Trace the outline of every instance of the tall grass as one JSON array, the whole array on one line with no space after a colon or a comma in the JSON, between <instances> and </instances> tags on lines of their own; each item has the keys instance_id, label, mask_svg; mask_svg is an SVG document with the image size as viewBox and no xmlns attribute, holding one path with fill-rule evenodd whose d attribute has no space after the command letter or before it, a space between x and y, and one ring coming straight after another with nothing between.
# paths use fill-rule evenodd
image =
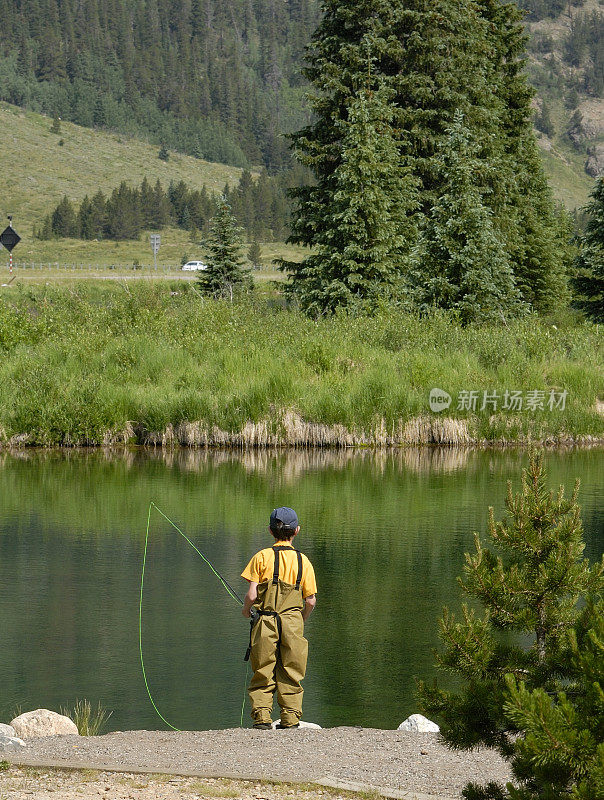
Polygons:
<instances>
[{"instance_id":1,"label":"tall grass","mask_svg":"<svg viewBox=\"0 0 604 800\"><path fill-rule=\"evenodd\" d=\"M84 699L82 700L76 700L72 709L61 708L61 713L71 719L76 725L79 735L84 736L94 736L98 735L105 725L112 714L112 712L105 709L99 702L96 708L93 708L89 700Z\"/></svg>"},{"instance_id":2,"label":"tall grass","mask_svg":"<svg viewBox=\"0 0 604 800\"><path fill-rule=\"evenodd\" d=\"M146 285L128 284L55 288L39 286L3 294L0 306L0 440L40 445L106 444L116 441L139 443L274 443L341 444L447 440L446 420L454 421L451 437L469 441L567 438L604 435L604 419L595 406L604 397L602 329L570 316L554 320L533 317L513 322L508 327L462 326L443 314L425 320L397 311L385 311L373 317L340 316L313 321L265 296L236 304L202 299L192 286L175 283ZM565 410L476 412L457 411L456 398L461 390L551 390L569 392ZM455 400L446 412L430 414L427 395L433 386L446 390Z\"/></svg>"}]
</instances>

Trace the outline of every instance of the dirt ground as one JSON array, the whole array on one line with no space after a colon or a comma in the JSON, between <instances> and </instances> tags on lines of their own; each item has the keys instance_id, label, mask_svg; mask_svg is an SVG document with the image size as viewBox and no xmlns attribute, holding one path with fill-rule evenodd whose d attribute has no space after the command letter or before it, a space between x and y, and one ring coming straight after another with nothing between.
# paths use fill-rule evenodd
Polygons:
<instances>
[{"instance_id":1,"label":"dirt ground","mask_svg":"<svg viewBox=\"0 0 604 800\"><path fill-rule=\"evenodd\" d=\"M28 740L25 748L0 751L0 758L27 766L65 767L98 771L97 775L115 771L122 773L150 772L173 776L174 783L150 777L128 777L129 781L148 784L134 793L134 786L119 783L126 776L102 778L82 782L78 792L77 779L67 774L59 780L67 780L74 797L97 797L99 791L108 798L146 800L218 796L278 800L292 790L299 797L305 796L299 788L279 789L253 789L254 782L319 783L321 787L310 790L309 800L316 800L328 786L419 800L431 798L459 798L467 782L506 781L510 779L508 765L493 751L485 749L468 753L448 750L435 735L361 728L341 727L321 730L269 731L235 729L216 731L136 731L118 732L96 737L58 736ZM0 800L42 799L49 796L71 798L66 785L49 793L47 787L60 779L53 771L44 779L37 777L17 793L15 781L30 779L12 769L0 773ZM247 781L226 789L222 783L207 786L236 793L227 795L204 794L199 779L208 777ZM197 780L198 788L190 789L177 777Z\"/></svg>"},{"instance_id":2,"label":"dirt ground","mask_svg":"<svg viewBox=\"0 0 604 800\"><path fill-rule=\"evenodd\" d=\"M345 800L353 795L347 792L340 793L315 786L299 786L224 779L176 777L162 774L144 775L129 773L113 773L94 770L52 770L27 767L12 767L0 773L0 800L82 800L86 798L104 798L108 800L214 800L218 798L231 798L239 800L291 800L295 797L301 800Z\"/></svg>"}]
</instances>

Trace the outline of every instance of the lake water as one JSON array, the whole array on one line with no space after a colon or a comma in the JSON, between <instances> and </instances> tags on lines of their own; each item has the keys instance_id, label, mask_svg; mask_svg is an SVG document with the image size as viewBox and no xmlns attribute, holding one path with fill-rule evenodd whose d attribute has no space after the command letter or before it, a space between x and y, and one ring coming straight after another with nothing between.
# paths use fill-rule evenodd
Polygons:
<instances>
[{"instance_id":1,"label":"lake water","mask_svg":"<svg viewBox=\"0 0 604 800\"><path fill-rule=\"evenodd\" d=\"M489 504L501 517L508 478L517 489L527 454L521 450L426 449L391 452L263 452L235 453L173 452L27 452L0 457L0 721L9 721L16 709L59 708L85 697L114 711L108 729L163 728L148 699L141 674L138 647L139 583L148 507L151 499L174 520L242 595L247 585L237 576L255 551L272 543L266 528L272 507L288 504L297 510L302 528L296 545L314 561L319 589L317 608L306 628L311 654L305 687L305 718L327 726L346 724L392 728L417 709L413 699L415 679L434 677L432 649L438 645L437 623L443 604L458 610L461 598L455 581L476 531L484 532ZM179 729L202 729L238 726L247 672L243 661L249 628L238 607L187 542L156 513L152 516L144 599L144 653L150 688L163 715ZM588 557L599 558L604 546L604 449L547 451L550 486L564 483L569 491L579 476ZM247 704L243 724L250 725Z\"/></svg>"}]
</instances>

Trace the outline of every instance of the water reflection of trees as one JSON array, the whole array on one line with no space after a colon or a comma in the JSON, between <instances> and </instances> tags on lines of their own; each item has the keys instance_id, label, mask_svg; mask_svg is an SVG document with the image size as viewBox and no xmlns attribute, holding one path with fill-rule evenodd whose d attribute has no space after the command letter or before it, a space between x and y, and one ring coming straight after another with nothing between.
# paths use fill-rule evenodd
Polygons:
<instances>
[{"instance_id":1,"label":"water reflection of trees","mask_svg":"<svg viewBox=\"0 0 604 800\"><path fill-rule=\"evenodd\" d=\"M494 503L500 516L508 477L517 485L527 456L524 450L425 448L380 450L166 450L124 449L3 452L0 457L3 510L0 521L0 556L11 599L4 604L6 649L18 653L23 674L33 681L35 675L65 675L67 688L78 685L89 697L95 697L97 673L102 670L104 685L120 687L128 674L123 694L134 697L136 715L149 705L141 686L133 639L139 574L149 501L153 500L186 531L234 586L250 554L267 543L266 523L272 503L294 505L303 524L298 546L312 558L320 583L320 605L308 631L312 647L312 668L307 685L309 710L320 709L323 723L397 724L410 712L415 676L429 677L440 606L460 603L455 581L474 530L484 530L487 506ZM150 667L157 680L166 675L160 694L168 712L180 708L176 718L187 720L181 706L211 695L240 702L233 691L247 632L235 604L223 604L212 577L189 546L158 515L153 517L149 552L147 621L149 636L171 643L168 648L148 642ZM601 518L598 514L603 450L565 453L549 452L551 487L582 477L586 527L592 554L601 552ZM198 692L191 654L203 655L199 693L185 696L183 684ZM9 697L16 697L18 669L5 669ZM234 713L212 709L209 719L231 720ZM26 642L32 641L33 665L27 662ZM59 696L57 705L74 699Z\"/></svg>"}]
</instances>

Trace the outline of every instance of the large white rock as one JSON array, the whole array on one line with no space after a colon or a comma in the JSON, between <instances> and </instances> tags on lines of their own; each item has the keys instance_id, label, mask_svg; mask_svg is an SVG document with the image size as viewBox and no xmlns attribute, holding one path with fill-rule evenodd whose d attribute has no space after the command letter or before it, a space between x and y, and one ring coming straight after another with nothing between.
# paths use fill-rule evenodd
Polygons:
<instances>
[{"instance_id":1,"label":"large white rock","mask_svg":"<svg viewBox=\"0 0 604 800\"><path fill-rule=\"evenodd\" d=\"M0 732L0 750L1 750L7 747L26 747L25 742L21 739L15 736L11 736ZM9 726L2 726L5 727L11 727Z\"/></svg>"},{"instance_id":2,"label":"large white rock","mask_svg":"<svg viewBox=\"0 0 604 800\"><path fill-rule=\"evenodd\" d=\"M422 733L430 732L431 733L437 733L441 730L438 725L426 718L420 714L413 714L398 726L398 730Z\"/></svg>"},{"instance_id":3,"label":"large white rock","mask_svg":"<svg viewBox=\"0 0 604 800\"><path fill-rule=\"evenodd\" d=\"M16 737L16 732L12 726L6 724L0 723L0 736Z\"/></svg>"},{"instance_id":4,"label":"large white rock","mask_svg":"<svg viewBox=\"0 0 604 800\"><path fill-rule=\"evenodd\" d=\"M299 724L299 728L316 729L322 729L321 726L315 723L308 722L301 720ZM272 723L272 728L276 730L276 727L279 723L278 719Z\"/></svg>"},{"instance_id":5,"label":"large white rock","mask_svg":"<svg viewBox=\"0 0 604 800\"><path fill-rule=\"evenodd\" d=\"M17 735L25 739L58 735L78 735L78 731L74 722L68 717L46 709L38 709L33 711L24 713L12 720L10 724L14 729Z\"/></svg>"}]
</instances>

